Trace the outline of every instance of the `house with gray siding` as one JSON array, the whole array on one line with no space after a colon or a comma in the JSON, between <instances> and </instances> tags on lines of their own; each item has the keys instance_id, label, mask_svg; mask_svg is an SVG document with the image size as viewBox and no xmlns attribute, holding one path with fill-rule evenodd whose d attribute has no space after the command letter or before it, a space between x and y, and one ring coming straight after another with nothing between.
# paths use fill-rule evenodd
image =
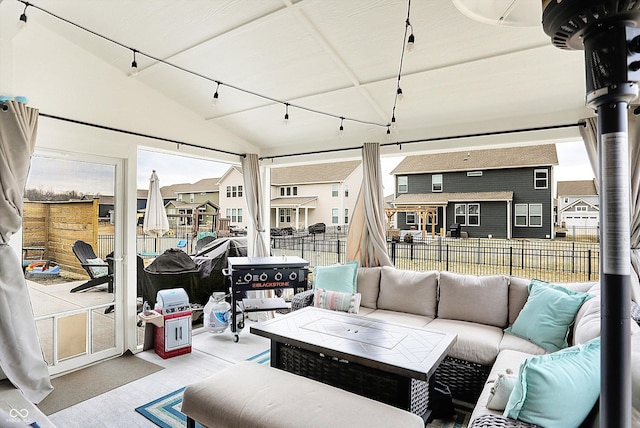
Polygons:
<instances>
[{"instance_id":1,"label":"house with gray siding","mask_svg":"<svg viewBox=\"0 0 640 428\"><path fill-rule=\"evenodd\" d=\"M429 235L433 229L439 234L449 230L455 224L461 224L461 231L470 237L521 238L551 238L553 234L553 167L558 164L555 144L529 146L408 156L392 171L395 179L395 197L393 204L396 214L397 227L402 230L426 230ZM427 211L434 214L425 215Z\"/></svg>"}]
</instances>

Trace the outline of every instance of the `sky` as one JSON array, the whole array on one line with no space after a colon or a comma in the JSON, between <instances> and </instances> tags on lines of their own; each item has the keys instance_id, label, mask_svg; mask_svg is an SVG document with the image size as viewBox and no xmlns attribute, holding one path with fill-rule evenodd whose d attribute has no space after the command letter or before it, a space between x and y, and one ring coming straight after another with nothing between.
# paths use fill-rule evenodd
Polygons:
<instances>
[{"instance_id":1,"label":"sky","mask_svg":"<svg viewBox=\"0 0 640 428\"><path fill-rule=\"evenodd\" d=\"M113 194L113 166L92 164L65 159L51 159L34 156L26 188L37 188L45 191L49 190L58 191L74 190L87 194ZM161 186L183 183L194 183L205 178L221 177L229 168L229 164L173 155L157 152L140 150L138 154L138 166L137 189L147 189L152 170L156 170ZM557 181L577 180L588 180L594 177L582 140L569 143L557 143L556 147L560 164L553 169ZM389 174L404 157L390 157L382 159L384 195L393 193L393 177Z\"/></svg>"}]
</instances>

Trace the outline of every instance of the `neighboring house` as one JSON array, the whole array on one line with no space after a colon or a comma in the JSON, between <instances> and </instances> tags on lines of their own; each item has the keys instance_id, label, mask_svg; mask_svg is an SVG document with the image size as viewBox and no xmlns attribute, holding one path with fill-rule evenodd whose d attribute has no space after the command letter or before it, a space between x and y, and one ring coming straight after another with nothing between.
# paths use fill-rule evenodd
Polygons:
<instances>
[{"instance_id":1,"label":"neighboring house","mask_svg":"<svg viewBox=\"0 0 640 428\"><path fill-rule=\"evenodd\" d=\"M396 188L394 208L401 211L397 212L397 227L404 230L424 227L430 233L433 221L437 234L441 229L448 230L455 223L460 224L462 230L470 237L523 238L551 238L553 234L553 199L552 192L553 166L558 164L556 148L554 144L431 154L406 157L392 172L395 177ZM426 215L430 211L436 215Z\"/></svg>"},{"instance_id":2,"label":"neighboring house","mask_svg":"<svg viewBox=\"0 0 640 428\"><path fill-rule=\"evenodd\" d=\"M218 219L219 207L210 201L196 202L193 203L177 200L168 202L165 206L170 228L172 230L176 230L179 234L183 233L210 232L215 231Z\"/></svg>"},{"instance_id":3,"label":"neighboring house","mask_svg":"<svg viewBox=\"0 0 640 428\"><path fill-rule=\"evenodd\" d=\"M304 230L311 224L323 222L328 226L343 227L349 224L353 209L362 181L363 175L361 161L339 162L276 168L271 168L271 227L292 227L298 230Z\"/></svg>"},{"instance_id":4,"label":"neighboring house","mask_svg":"<svg viewBox=\"0 0 640 428\"><path fill-rule=\"evenodd\" d=\"M82 196L79 200L89 200L98 199L99 209L98 215L99 221L107 221L113 224L114 204L114 200L115 200L113 195L99 195L101 194L93 195L88 194Z\"/></svg>"},{"instance_id":5,"label":"neighboring house","mask_svg":"<svg viewBox=\"0 0 640 428\"><path fill-rule=\"evenodd\" d=\"M229 219L229 225L237 228L246 229L248 222L248 212L246 200L244 192L244 183L241 166L231 166L218 181L220 214L221 218L225 218Z\"/></svg>"},{"instance_id":6,"label":"neighboring house","mask_svg":"<svg viewBox=\"0 0 640 428\"><path fill-rule=\"evenodd\" d=\"M203 179L195 183L182 183L162 187L161 190L170 226L170 228L182 232L215 231L218 223L219 213L219 209L218 178Z\"/></svg>"},{"instance_id":7,"label":"neighboring house","mask_svg":"<svg viewBox=\"0 0 640 428\"><path fill-rule=\"evenodd\" d=\"M590 180L568 181L558 181L557 186L558 221L563 227L570 228L574 226L585 227L597 227L599 224L599 198L597 189L595 179Z\"/></svg>"}]
</instances>

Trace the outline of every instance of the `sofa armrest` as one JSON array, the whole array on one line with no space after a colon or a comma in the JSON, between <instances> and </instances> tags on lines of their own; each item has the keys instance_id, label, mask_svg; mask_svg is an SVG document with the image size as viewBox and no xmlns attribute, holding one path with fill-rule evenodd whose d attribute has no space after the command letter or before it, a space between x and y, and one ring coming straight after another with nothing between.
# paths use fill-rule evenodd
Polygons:
<instances>
[{"instance_id":1,"label":"sofa armrest","mask_svg":"<svg viewBox=\"0 0 640 428\"><path fill-rule=\"evenodd\" d=\"M291 307L292 311L298 310L308 306L312 306L314 303L314 291L315 290L311 289L294 295L291 302Z\"/></svg>"}]
</instances>

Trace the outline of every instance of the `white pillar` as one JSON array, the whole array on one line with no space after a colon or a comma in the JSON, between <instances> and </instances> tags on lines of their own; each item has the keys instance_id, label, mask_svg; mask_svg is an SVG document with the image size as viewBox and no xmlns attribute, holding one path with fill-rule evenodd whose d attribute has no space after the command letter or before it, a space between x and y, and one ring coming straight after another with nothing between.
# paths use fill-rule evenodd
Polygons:
<instances>
[{"instance_id":1,"label":"white pillar","mask_svg":"<svg viewBox=\"0 0 640 428\"><path fill-rule=\"evenodd\" d=\"M296 230L298 229L299 225L299 207L298 205L295 209L295 218Z\"/></svg>"}]
</instances>

